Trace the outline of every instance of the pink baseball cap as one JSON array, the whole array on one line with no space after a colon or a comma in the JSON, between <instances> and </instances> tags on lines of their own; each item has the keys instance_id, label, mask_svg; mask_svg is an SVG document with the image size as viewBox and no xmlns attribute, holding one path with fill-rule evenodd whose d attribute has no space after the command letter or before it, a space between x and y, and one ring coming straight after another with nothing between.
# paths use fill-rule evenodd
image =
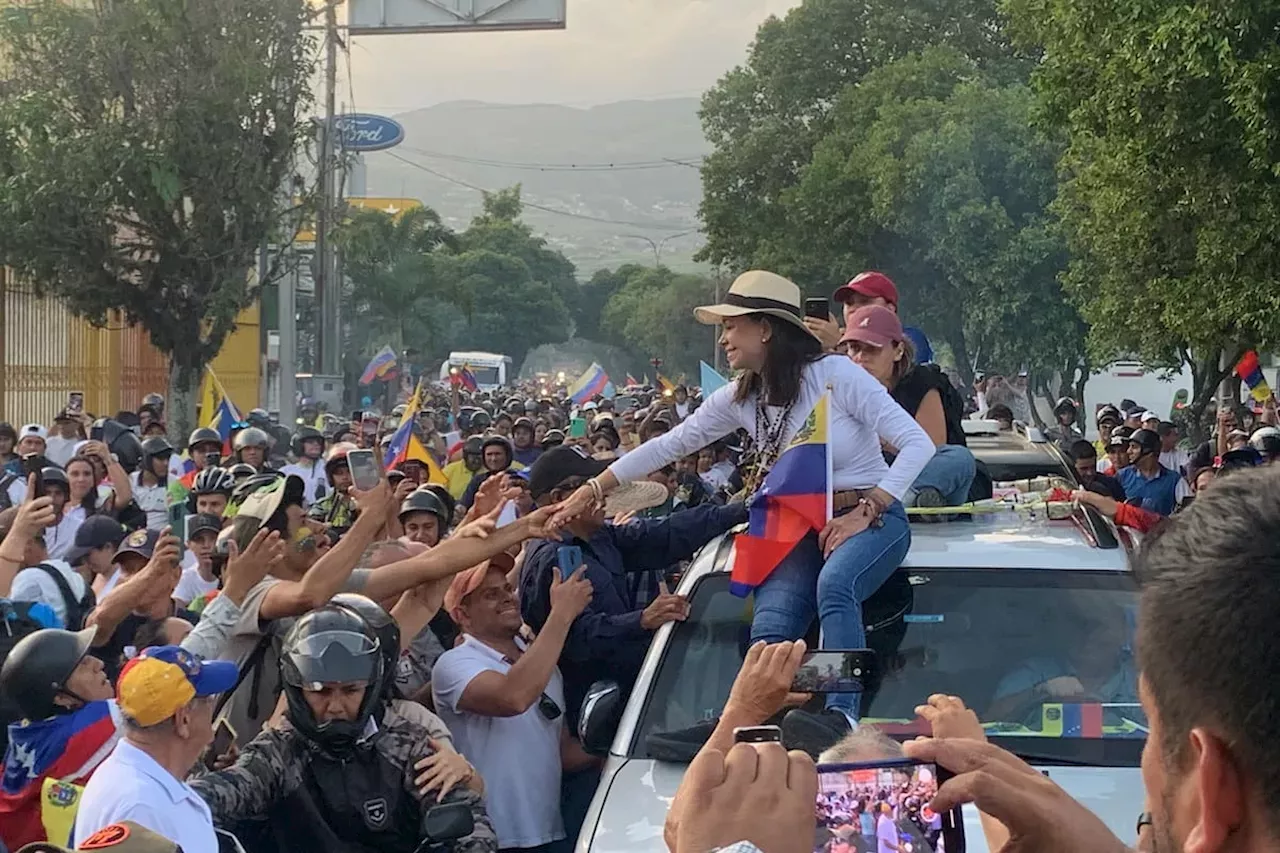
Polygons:
<instances>
[{"instance_id":1,"label":"pink baseball cap","mask_svg":"<svg viewBox=\"0 0 1280 853\"><path fill-rule=\"evenodd\" d=\"M890 278L882 273L874 271L867 271L859 274L834 292L833 300L840 303L845 303L850 301L855 293L871 298L879 298L896 307L899 301L897 288Z\"/></svg>"},{"instance_id":2,"label":"pink baseball cap","mask_svg":"<svg viewBox=\"0 0 1280 853\"><path fill-rule=\"evenodd\" d=\"M902 342L904 338L903 328L895 312L883 306L876 305L859 308L849 319L841 343L854 341L882 348Z\"/></svg>"}]
</instances>

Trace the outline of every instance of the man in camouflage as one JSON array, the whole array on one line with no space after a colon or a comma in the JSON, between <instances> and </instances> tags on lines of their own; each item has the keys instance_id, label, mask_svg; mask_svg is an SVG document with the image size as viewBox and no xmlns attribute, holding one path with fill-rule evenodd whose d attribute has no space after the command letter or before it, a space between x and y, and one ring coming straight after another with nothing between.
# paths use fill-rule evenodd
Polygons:
<instances>
[{"instance_id":1,"label":"man in camouflage","mask_svg":"<svg viewBox=\"0 0 1280 853\"><path fill-rule=\"evenodd\" d=\"M426 817L437 798L417 786L415 765L435 752L428 729L397 714L387 714L382 680L394 675L383 670L376 634L351 610L331 605L306 614L294 625L285 641L281 665L288 710L286 724L266 728L244 748L233 766L197 776L188 783L209 805L215 825L235 832L244 820L265 819L279 849L306 850L310 853L345 853L364 850L382 853L414 853L426 838ZM439 803L463 803L469 808L475 825L471 834L450 844L454 853L496 853L499 845L481 796L459 783Z\"/></svg>"}]
</instances>

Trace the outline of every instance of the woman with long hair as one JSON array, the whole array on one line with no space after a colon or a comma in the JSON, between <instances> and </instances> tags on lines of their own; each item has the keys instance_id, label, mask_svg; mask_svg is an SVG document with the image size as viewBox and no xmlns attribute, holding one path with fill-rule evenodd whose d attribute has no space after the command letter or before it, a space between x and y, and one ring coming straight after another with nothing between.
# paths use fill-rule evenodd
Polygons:
<instances>
[{"instance_id":1,"label":"woman with long hair","mask_svg":"<svg viewBox=\"0 0 1280 853\"><path fill-rule=\"evenodd\" d=\"M899 566L910 545L910 529L901 500L935 451L929 436L866 371L843 356L822 353L822 344L804 327L799 287L774 273L753 270L737 278L722 304L696 309L698 321L723 326L720 340L730 368L740 372L737 379L709 396L688 419L619 459L606 472L584 483L569 497L555 519L560 522L600 509L605 495L620 484L635 481L742 428L754 438L753 456L744 478L747 494L755 491L774 462L796 435L821 397L829 392L829 422L835 516L819 534L808 534L756 589L751 639L773 642L803 638L816 614L820 617L823 648L856 649L866 647L862 605ZM831 745L857 721L860 693L829 694L825 713L791 712L784 722L789 742L816 753ZM881 440L895 447L899 453L891 467L881 454Z\"/></svg>"}]
</instances>

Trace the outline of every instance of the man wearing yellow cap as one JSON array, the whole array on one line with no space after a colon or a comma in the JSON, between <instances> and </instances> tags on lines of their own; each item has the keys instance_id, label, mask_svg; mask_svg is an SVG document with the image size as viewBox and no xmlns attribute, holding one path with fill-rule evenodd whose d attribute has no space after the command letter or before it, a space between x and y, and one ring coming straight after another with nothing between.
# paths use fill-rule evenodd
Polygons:
<instances>
[{"instance_id":1,"label":"man wearing yellow cap","mask_svg":"<svg viewBox=\"0 0 1280 853\"><path fill-rule=\"evenodd\" d=\"M235 663L227 661L205 661L176 645L149 648L124 666L116 683L117 702L125 727L125 736L86 785L77 814L73 840L86 838L110 823L131 820L177 843L185 853L217 853L218 846L209 807L183 780L211 741L215 696L234 687L238 672Z\"/></svg>"}]
</instances>

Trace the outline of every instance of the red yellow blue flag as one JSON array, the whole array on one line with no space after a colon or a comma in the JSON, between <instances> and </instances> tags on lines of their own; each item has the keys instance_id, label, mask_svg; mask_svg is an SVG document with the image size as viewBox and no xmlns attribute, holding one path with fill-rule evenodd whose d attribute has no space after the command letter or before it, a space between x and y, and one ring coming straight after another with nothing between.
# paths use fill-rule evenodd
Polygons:
<instances>
[{"instance_id":1,"label":"red yellow blue flag","mask_svg":"<svg viewBox=\"0 0 1280 853\"><path fill-rule=\"evenodd\" d=\"M413 425L420 410L423 397L423 380L420 380L413 395L407 404L400 423L387 448L383 466L388 470L396 468L407 461L418 461L426 467L428 472L428 482L447 485L447 480L435 458L427 451L418 437L413 432Z\"/></svg>"},{"instance_id":2,"label":"red yellow blue flag","mask_svg":"<svg viewBox=\"0 0 1280 853\"><path fill-rule=\"evenodd\" d=\"M1263 403L1272 398L1272 392L1264 376L1256 351L1247 351L1235 367L1234 372L1248 388L1251 395L1257 402Z\"/></svg>"},{"instance_id":3,"label":"red yellow blue flag","mask_svg":"<svg viewBox=\"0 0 1280 853\"><path fill-rule=\"evenodd\" d=\"M823 394L790 444L780 455L765 477L762 487L750 500L748 531L735 537L736 552L731 577L731 592L740 597L745 597L766 580L777 566L810 531L820 531L832 517L832 466L829 438L829 395Z\"/></svg>"}]
</instances>

